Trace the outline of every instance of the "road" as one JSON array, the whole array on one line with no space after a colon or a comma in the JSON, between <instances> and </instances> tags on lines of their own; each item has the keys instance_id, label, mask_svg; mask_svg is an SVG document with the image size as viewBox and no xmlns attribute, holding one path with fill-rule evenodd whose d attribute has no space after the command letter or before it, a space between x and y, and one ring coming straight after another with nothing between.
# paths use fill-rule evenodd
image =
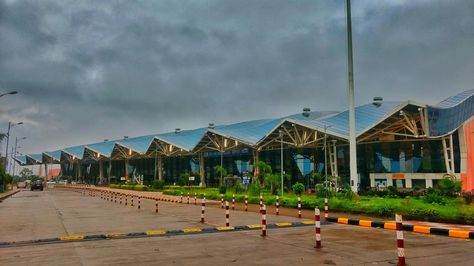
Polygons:
<instances>
[{"instance_id":1,"label":"road","mask_svg":"<svg viewBox=\"0 0 474 266\"><path fill-rule=\"evenodd\" d=\"M79 242L64 242L53 244L33 244L0 248L0 265L188 265L288 265L292 264L305 265L393 265L397 259L395 232L390 230L335 224L324 224L322 228L323 249L319 250L314 249L314 226L269 229L267 238L260 237L259 230L140 238L95 240ZM23 191L0 203L0 242L12 242L72 235L110 234L190 228L203 228L213 226L221 226L225 224L225 215L222 209L209 206L206 210L206 224L199 223L201 206L182 204L159 202L159 214L154 213L156 202L142 199L141 209L123 205L102 200L98 197L84 196L71 191L54 189L46 191ZM474 260L474 241L433 235L427 235L405 232L407 261L409 265L467 265ZM260 223L261 216L256 212L230 211L230 222L232 226L255 224ZM268 223L302 221L293 217L268 215Z\"/></svg>"}]
</instances>

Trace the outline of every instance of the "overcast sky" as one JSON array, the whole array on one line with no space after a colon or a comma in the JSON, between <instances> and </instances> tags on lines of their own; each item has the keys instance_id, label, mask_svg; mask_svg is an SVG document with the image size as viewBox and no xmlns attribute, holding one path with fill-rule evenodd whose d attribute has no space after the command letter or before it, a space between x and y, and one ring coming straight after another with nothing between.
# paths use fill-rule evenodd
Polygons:
<instances>
[{"instance_id":1,"label":"overcast sky","mask_svg":"<svg viewBox=\"0 0 474 266\"><path fill-rule=\"evenodd\" d=\"M12 136L25 136L29 139L21 145L23 153L35 153L126 136L135 136L171 131L176 127L187 129L205 126L211 121L217 124L262 118L271 118L300 112L306 106L314 110L342 110L346 108L347 81L345 7L343 0L276 1L212 0L129 1L0 0L0 92L18 90L19 94L0 98L0 131L6 131L8 121L23 121L25 125L14 127ZM383 96L385 100L414 100L432 105L449 96L474 87L474 0L447 1L355 0L353 4L353 32L356 105L367 103L375 96Z\"/></svg>"}]
</instances>

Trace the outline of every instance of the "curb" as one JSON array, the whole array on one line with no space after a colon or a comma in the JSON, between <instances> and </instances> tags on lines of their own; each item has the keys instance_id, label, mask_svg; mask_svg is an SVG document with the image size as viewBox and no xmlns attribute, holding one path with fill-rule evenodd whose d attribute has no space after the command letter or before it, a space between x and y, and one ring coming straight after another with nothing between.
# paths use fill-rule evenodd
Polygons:
<instances>
[{"instance_id":1,"label":"curb","mask_svg":"<svg viewBox=\"0 0 474 266\"><path fill-rule=\"evenodd\" d=\"M263 226L260 224L250 224L252 225L231 226L227 227L225 226L221 226L202 228L189 228L174 230L151 230L142 232L122 233L114 233L90 235L70 235L52 238L40 239L23 241L13 242L0 242L0 248L4 248L20 246L25 246L39 244L49 244L73 242L79 242L95 240L120 239L169 236L190 235L223 232L247 231L258 230ZM283 222L272 224L268 224L267 227L272 229L294 227L309 226L314 225L314 221L306 220L308 221L296 222L291 223L289 222Z\"/></svg>"},{"instance_id":2,"label":"curb","mask_svg":"<svg viewBox=\"0 0 474 266\"><path fill-rule=\"evenodd\" d=\"M0 196L0 202L6 199L11 196L15 195L15 194L20 192L20 190L16 190L10 193L5 194L7 195Z\"/></svg>"},{"instance_id":3,"label":"curb","mask_svg":"<svg viewBox=\"0 0 474 266\"><path fill-rule=\"evenodd\" d=\"M457 230L444 228L439 228L427 226L415 225L407 224L403 224L403 230L406 231L424 234L440 235L445 236L457 238L470 239L474 239L474 231L461 230ZM325 220L328 222L366 227L379 228L394 230L396 229L396 224L393 222L373 221L369 220L362 220L346 218L329 217Z\"/></svg>"}]
</instances>

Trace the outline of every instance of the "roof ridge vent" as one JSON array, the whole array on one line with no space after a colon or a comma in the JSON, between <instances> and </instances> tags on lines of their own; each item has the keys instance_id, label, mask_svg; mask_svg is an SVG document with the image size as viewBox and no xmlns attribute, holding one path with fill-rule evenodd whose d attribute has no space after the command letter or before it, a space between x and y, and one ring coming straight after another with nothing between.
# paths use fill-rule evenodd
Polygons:
<instances>
[{"instance_id":1,"label":"roof ridge vent","mask_svg":"<svg viewBox=\"0 0 474 266\"><path fill-rule=\"evenodd\" d=\"M377 106L381 106L383 102L383 97L381 97L377 96L379 97L374 97L373 100L373 105Z\"/></svg>"},{"instance_id":2,"label":"roof ridge vent","mask_svg":"<svg viewBox=\"0 0 474 266\"><path fill-rule=\"evenodd\" d=\"M181 129L179 128L175 128L175 134L177 134L181 132Z\"/></svg>"},{"instance_id":3,"label":"roof ridge vent","mask_svg":"<svg viewBox=\"0 0 474 266\"><path fill-rule=\"evenodd\" d=\"M104 142L108 142L110 140L108 139L104 139Z\"/></svg>"},{"instance_id":4,"label":"roof ridge vent","mask_svg":"<svg viewBox=\"0 0 474 266\"><path fill-rule=\"evenodd\" d=\"M123 139L128 139L130 137L128 136L124 136Z\"/></svg>"},{"instance_id":5,"label":"roof ridge vent","mask_svg":"<svg viewBox=\"0 0 474 266\"><path fill-rule=\"evenodd\" d=\"M209 129L214 129L215 128L215 124L213 123L209 123L208 126Z\"/></svg>"},{"instance_id":6,"label":"roof ridge vent","mask_svg":"<svg viewBox=\"0 0 474 266\"><path fill-rule=\"evenodd\" d=\"M311 112L311 109L309 107L305 107L304 109L303 107L303 111L302 115L306 117L309 117Z\"/></svg>"}]
</instances>

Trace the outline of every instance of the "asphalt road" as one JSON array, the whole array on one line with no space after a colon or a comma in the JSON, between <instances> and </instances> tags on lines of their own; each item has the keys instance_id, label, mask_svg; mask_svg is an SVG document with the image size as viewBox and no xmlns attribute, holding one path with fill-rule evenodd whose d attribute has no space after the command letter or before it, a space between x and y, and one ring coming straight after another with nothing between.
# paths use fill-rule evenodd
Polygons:
<instances>
[{"instance_id":1,"label":"asphalt road","mask_svg":"<svg viewBox=\"0 0 474 266\"><path fill-rule=\"evenodd\" d=\"M323 265L392 265L397 262L396 237L394 231L381 229L335 224L322 225L323 249L314 250L314 230L312 226L303 227L270 229L266 238L259 237L259 231L244 231L145 238L98 240L92 241L6 247L0 248L0 265L182 265ZM97 197L84 196L70 191L58 190L47 191L23 191L0 203L0 242L28 240L78 234L84 235L95 234L140 232L150 230L163 230L220 226L225 225L225 215L223 209L210 207L206 209L206 224L200 224L200 206L159 202L159 214L154 213L156 202L142 199L141 209L134 208L105 201ZM474 241L433 235L427 235L405 232L405 242L408 265L470 265L474 259ZM260 214L251 212L231 211L230 216L231 225L244 225L260 223ZM302 221L293 217L268 215L268 223Z\"/></svg>"}]
</instances>

